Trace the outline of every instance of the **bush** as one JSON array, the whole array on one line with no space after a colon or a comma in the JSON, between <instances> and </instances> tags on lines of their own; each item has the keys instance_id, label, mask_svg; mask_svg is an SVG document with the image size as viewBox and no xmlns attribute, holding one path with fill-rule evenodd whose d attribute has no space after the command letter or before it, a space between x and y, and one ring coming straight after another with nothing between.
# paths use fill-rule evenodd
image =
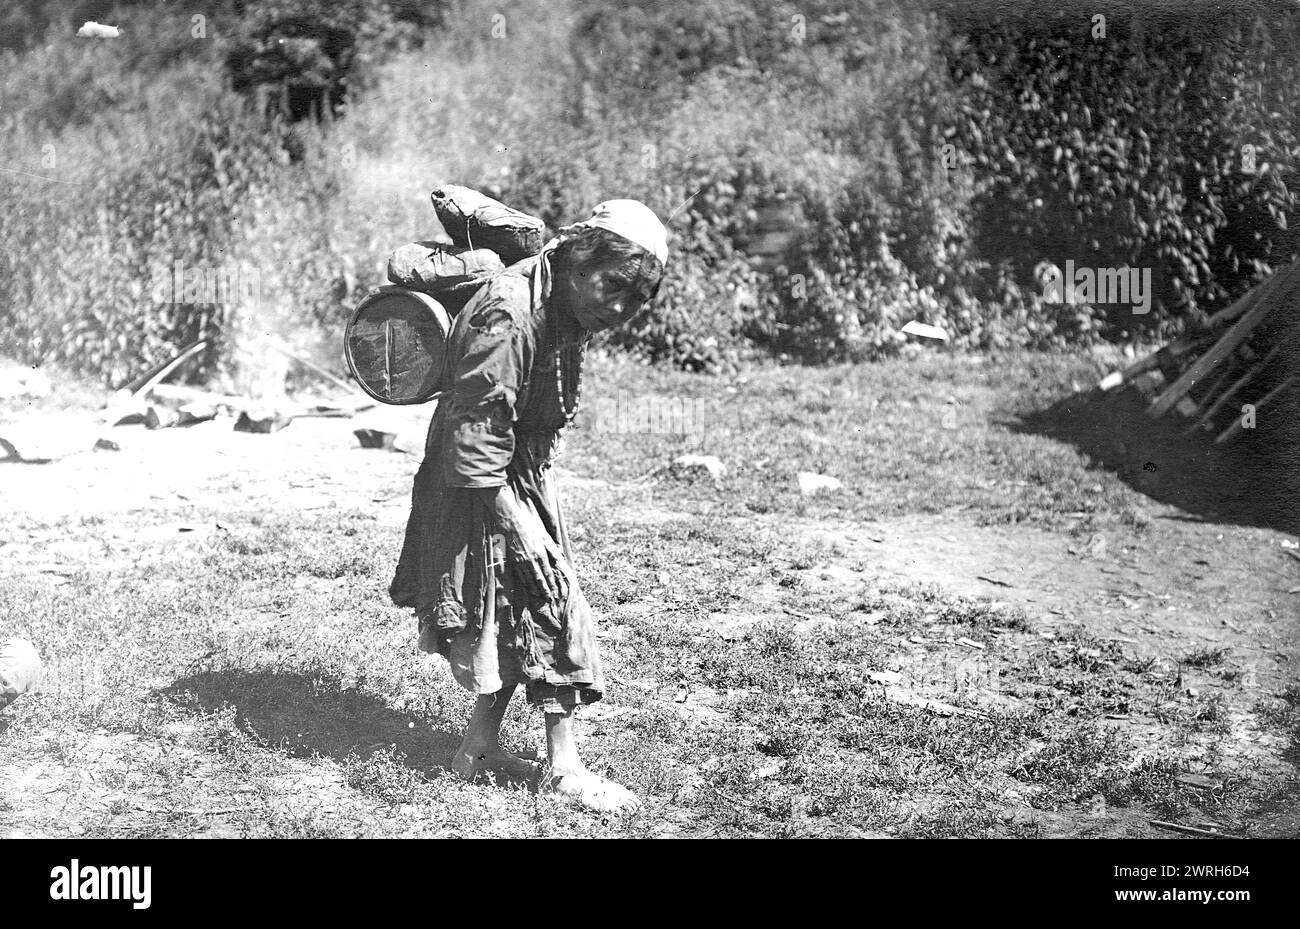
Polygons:
<instances>
[{"instance_id":1,"label":"bush","mask_svg":"<svg viewBox=\"0 0 1300 929\"><path fill-rule=\"evenodd\" d=\"M3 126L3 160L26 171L4 191L0 222L9 273L0 278L0 311L10 352L32 361L51 360L111 382L122 382L192 338L216 334L221 309L155 299L154 289L179 260L190 267L216 265L240 219L241 208L259 173L274 165L277 151L273 138L250 126L239 100L222 91L199 60L171 72L163 83L138 80L129 72L131 55L112 56L104 44L66 38L20 58L11 58L18 87L29 77L46 77L45 88ZM64 80L86 82L79 92L68 93ZM101 101L107 113L82 107L86 101ZM178 92L190 105L177 107Z\"/></svg>"},{"instance_id":2,"label":"bush","mask_svg":"<svg viewBox=\"0 0 1300 929\"><path fill-rule=\"evenodd\" d=\"M383 279L386 254L434 229L427 191L445 182L473 186L559 226L582 218L603 198L638 197L668 221L671 253L660 300L631 325L602 337L609 343L694 370L723 370L762 350L807 361L873 359L901 349L900 326L913 318L945 327L958 347L1054 347L1174 331L1251 285L1294 253L1296 109L1292 94L1300 13L1271 0L1172 21L1110 3L1069 3L1053 12L1002 3L933 3L729 0L645 7L594 0L475 0L417 8L410 3L308 4L305 45L280 54L285 4L256 3L210 42L190 41L189 16L154 7L113 43L78 41L63 27L24 53L0 52L0 158L18 172L0 193L0 318L8 351L32 362L48 358L119 383L196 336L215 340L198 376L233 375L236 348L271 330L340 372L339 333L358 297ZM1135 317L1129 307L1047 304L1037 278L1046 262L1151 268L1156 291L1152 313ZM179 261L190 267L241 269L260 285L248 299L157 301L152 287ZM338 119L285 126L256 107L256 87L303 85L335 102ZM23 4L24 30L40 28L41 5ZM1090 36L1095 12L1108 16L1104 43Z\"/></svg>"},{"instance_id":3,"label":"bush","mask_svg":"<svg viewBox=\"0 0 1300 929\"><path fill-rule=\"evenodd\" d=\"M1296 104L1293 94L1300 23L1293 6L1269 2L1178 8L1176 12L1073 2L1052 11L1025 8L1011 17L1000 4L994 17L983 4L947 10L946 58L959 97L950 137L981 182L972 213L979 256L1010 256L1016 281L1031 286L1036 263L1072 259L1082 266L1151 268L1156 294L1152 313L1136 317L1128 306L1104 306L1105 335L1118 338L1190 319L1244 291L1294 255L1297 245L1286 217L1295 210ZM1104 36L1097 33L1097 14L1106 16Z\"/></svg>"}]
</instances>

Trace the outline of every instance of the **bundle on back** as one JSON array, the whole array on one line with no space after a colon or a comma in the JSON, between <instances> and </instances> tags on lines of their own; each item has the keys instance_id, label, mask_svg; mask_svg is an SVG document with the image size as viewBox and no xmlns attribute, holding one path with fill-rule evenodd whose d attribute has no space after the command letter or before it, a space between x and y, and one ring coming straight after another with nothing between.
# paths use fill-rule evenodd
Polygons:
<instances>
[{"instance_id":1,"label":"bundle on back","mask_svg":"<svg viewBox=\"0 0 1300 929\"><path fill-rule=\"evenodd\" d=\"M401 247L388 259L387 276L392 283L428 294L436 298L453 313L459 310L484 283L506 266L499 256L491 250L444 246L433 242L418 242Z\"/></svg>"},{"instance_id":2,"label":"bundle on back","mask_svg":"<svg viewBox=\"0 0 1300 929\"><path fill-rule=\"evenodd\" d=\"M468 248L487 248L497 253L505 264L509 265L538 253L542 244L544 224L540 219L509 207L492 198L466 187L450 185L432 190L431 199L439 220L456 245Z\"/></svg>"},{"instance_id":3,"label":"bundle on back","mask_svg":"<svg viewBox=\"0 0 1300 929\"><path fill-rule=\"evenodd\" d=\"M539 219L511 208L470 188L446 185L433 191L431 197L438 218L451 241L421 241L400 247L388 259L387 276L394 286L379 287L362 300L345 330L344 353L354 378L370 396L387 404L401 405L427 402L437 394L452 319L489 280L509 265L539 253L545 224Z\"/></svg>"}]
</instances>

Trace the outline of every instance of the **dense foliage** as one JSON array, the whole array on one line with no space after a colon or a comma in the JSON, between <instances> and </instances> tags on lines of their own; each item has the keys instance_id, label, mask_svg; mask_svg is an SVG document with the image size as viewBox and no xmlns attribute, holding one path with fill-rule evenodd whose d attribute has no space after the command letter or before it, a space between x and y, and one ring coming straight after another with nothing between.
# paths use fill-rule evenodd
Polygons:
<instances>
[{"instance_id":1,"label":"dense foliage","mask_svg":"<svg viewBox=\"0 0 1300 929\"><path fill-rule=\"evenodd\" d=\"M117 382L196 334L220 335L204 371L219 369L240 332L273 329L336 364L338 328L361 293L381 281L386 253L429 232L428 189L447 182L479 186L558 227L610 196L640 197L670 220L673 253L660 301L639 321L608 338L648 357L710 371L763 351L809 360L875 358L901 349L900 325L912 319L943 325L961 346L1052 345L1171 332L1242 291L1295 253L1297 8L1270 0L1222 8L1068 2L1045 12L1030 4L700 0L687 4L622 4L610 0L293 3L249 0L214 4L202 27L172 5L82 3L61 16L53 5L25 0L6 9L0 67L0 321L4 351L33 360L53 358ZM1150 269L1154 293L1149 315L1122 304L1080 305L1045 299L1041 273L1065 265ZM236 271L259 285L246 300L216 301L154 287L176 266ZM94 41L72 37L80 16L122 24L122 39ZM267 100L305 94L309 104L275 112ZM286 124L307 113L333 119Z\"/></svg>"}]
</instances>

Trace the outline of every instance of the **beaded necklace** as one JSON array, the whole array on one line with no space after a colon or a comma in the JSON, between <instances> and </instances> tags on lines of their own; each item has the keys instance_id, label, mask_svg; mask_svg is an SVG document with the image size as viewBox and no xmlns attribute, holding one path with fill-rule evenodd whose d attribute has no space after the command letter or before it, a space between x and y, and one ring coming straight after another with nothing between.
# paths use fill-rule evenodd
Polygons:
<instances>
[{"instance_id":1,"label":"beaded necklace","mask_svg":"<svg viewBox=\"0 0 1300 929\"><path fill-rule=\"evenodd\" d=\"M587 345L587 338L577 345L561 345L558 316L554 316L553 326L555 342L555 377L558 402L564 419L563 427L571 425L580 408L583 378L583 370ZM568 403L569 393L568 386L572 386L572 404ZM569 371L566 377L566 360Z\"/></svg>"}]
</instances>

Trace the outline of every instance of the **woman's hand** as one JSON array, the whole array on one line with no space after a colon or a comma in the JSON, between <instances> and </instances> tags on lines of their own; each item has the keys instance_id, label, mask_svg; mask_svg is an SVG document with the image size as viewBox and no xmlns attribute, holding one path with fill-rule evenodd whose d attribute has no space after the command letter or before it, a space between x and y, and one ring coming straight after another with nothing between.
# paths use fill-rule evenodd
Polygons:
<instances>
[{"instance_id":1,"label":"woman's hand","mask_svg":"<svg viewBox=\"0 0 1300 929\"><path fill-rule=\"evenodd\" d=\"M535 515L521 507L511 492L506 487L494 488L492 503L494 514L503 534L506 548L505 557L515 575L534 596L558 602L567 596L567 579L558 564L560 556L557 548Z\"/></svg>"},{"instance_id":2,"label":"woman's hand","mask_svg":"<svg viewBox=\"0 0 1300 929\"><path fill-rule=\"evenodd\" d=\"M516 532L505 532L507 559L516 577L522 581L533 595L558 603L566 597L567 584L562 571L552 558L554 545L542 529L521 528L516 525Z\"/></svg>"}]
</instances>

